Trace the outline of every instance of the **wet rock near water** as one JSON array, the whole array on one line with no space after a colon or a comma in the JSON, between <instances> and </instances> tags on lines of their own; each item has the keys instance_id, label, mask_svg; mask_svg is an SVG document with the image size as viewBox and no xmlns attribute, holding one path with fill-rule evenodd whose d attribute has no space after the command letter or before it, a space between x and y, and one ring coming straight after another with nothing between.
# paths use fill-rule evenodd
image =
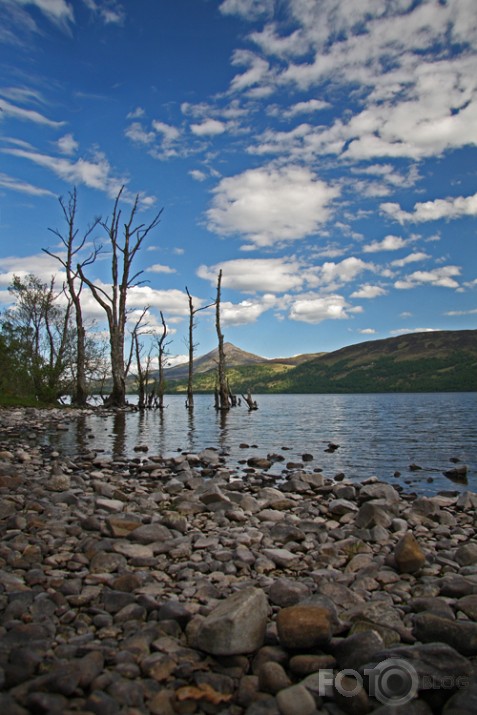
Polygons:
<instances>
[{"instance_id":1,"label":"wet rock near water","mask_svg":"<svg viewBox=\"0 0 477 715\"><path fill-rule=\"evenodd\" d=\"M116 459L90 452L67 458L41 445L45 427L66 431L75 411L6 410L0 412L0 712L10 715L40 714L163 715L213 714L236 715L339 715L357 713L469 714L475 712L477 685L477 495L470 492L416 498L372 477L361 485L343 478L329 480L311 467L312 456L304 453L302 463L288 463L280 475L273 475L280 455L245 458L242 474L227 466L224 456L212 448L168 458L148 453L147 445L139 445L134 459ZM384 663L398 669L395 690L383 679ZM408 688L409 701L395 707L396 697Z\"/></svg>"}]
</instances>

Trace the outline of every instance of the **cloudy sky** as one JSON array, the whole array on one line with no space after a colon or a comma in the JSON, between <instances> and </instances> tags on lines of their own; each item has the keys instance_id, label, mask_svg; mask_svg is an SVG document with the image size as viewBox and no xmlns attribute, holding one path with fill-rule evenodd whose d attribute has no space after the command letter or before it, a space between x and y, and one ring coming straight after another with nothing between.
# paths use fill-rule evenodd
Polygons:
<instances>
[{"instance_id":1,"label":"cloudy sky","mask_svg":"<svg viewBox=\"0 0 477 715\"><path fill-rule=\"evenodd\" d=\"M171 331L171 353L186 353L187 286L198 308L214 300L218 270L223 270L222 319L225 338L251 352L270 357L336 349L352 343L424 330L475 328L477 316L476 222L477 218L477 2L470 0L133 0L0 0L0 307L6 303L12 276L33 272L47 281L60 265L41 250L60 251L53 229L65 230L59 200L77 187L79 236L98 215L107 220L120 187L124 185L122 209L125 218L138 194L141 222L147 225L162 208L160 225L147 237L135 264L145 282L130 292L131 310L150 306L149 324L156 324L161 309ZM197 314L198 354L205 353L217 345L212 310ZM105 248L88 275L107 286L109 262ZM86 305L90 313L100 315L91 299ZM101 244L103 236L98 227L91 236Z\"/></svg>"}]
</instances>

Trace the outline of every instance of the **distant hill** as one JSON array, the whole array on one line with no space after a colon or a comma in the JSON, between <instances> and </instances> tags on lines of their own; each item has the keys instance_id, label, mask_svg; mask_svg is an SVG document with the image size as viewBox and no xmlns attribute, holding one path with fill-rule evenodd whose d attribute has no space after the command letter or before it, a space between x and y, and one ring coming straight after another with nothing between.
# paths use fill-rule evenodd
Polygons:
<instances>
[{"instance_id":1,"label":"distant hill","mask_svg":"<svg viewBox=\"0 0 477 715\"><path fill-rule=\"evenodd\" d=\"M441 331L407 334L399 337L363 342L332 352L269 360L243 351L229 343L226 344L227 372L232 391L238 394L250 389L256 393L330 393L397 392L471 391L477 391L477 330ZM213 351L194 362L194 392L214 391L217 351ZM167 392L184 392L186 388L187 364L166 370Z\"/></svg>"},{"instance_id":2,"label":"distant hill","mask_svg":"<svg viewBox=\"0 0 477 715\"><path fill-rule=\"evenodd\" d=\"M224 342L224 350L227 367L238 367L258 365L279 364L283 364L294 366L316 357L320 353L300 355L288 358L278 358L268 359L242 350L229 342ZM194 375L199 375L216 369L218 362L218 347L203 356L194 360L193 365ZM167 381L187 379L188 373L188 361L167 369L163 372Z\"/></svg>"}]
</instances>

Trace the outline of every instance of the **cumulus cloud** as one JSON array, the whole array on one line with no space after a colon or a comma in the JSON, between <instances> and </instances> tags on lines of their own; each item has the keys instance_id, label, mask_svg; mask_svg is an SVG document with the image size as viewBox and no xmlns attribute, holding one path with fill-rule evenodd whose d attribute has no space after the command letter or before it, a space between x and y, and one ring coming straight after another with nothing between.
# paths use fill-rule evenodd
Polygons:
<instances>
[{"instance_id":1,"label":"cumulus cloud","mask_svg":"<svg viewBox=\"0 0 477 715\"><path fill-rule=\"evenodd\" d=\"M222 179L214 190L212 205L207 212L208 228L213 232L224 235L240 235L246 238L256 247L265 247L281 242L293 241L315 233L330 218L332 201L339 195L339 189L327 184L319 179L307 168L296 166L289 166L281 168L267 167L251 169L239 175Z\"/></svg>"},{"instance_id":2,"label":"cumulus cloud","mask_svg":"<svg viewBox=\"0 0 477 715\"><path fill-rule=\"evenodd\" d=\"M414 252L401 259L398 259L391 262L391 266L400 267L404 267L410 263L417 262L429 259L430 255L424 252Z\"/></svg>"},{"instance_id":3,"label":"cumulus cloud","mask_svg":"<svg viewBox=\"0 0 477 715\"><path fill-rule=\"evenodd\" d=\"M413 211L408 212L403 210L397 203L390 202L381 204L381 210L400 223L412 222L417 223L439 220L440 219L456 219L465 216L477 216L477 193L471 196L463 197L462 196L418 203L415 204Z\"/></svg>"},{"instance_id":4,"label":"cumulus cloud","mask_svg":"<svg viewBox=\"0 0 477 715\"><path fill-rule=\"evenodd\" d=\"M216 284L219 270L222 270L222 286L247 293L266 292L266 293L283 292L297 289L301 287L305 279L303 272L303 266L297 261L292 259L271 258L267 259L237 259L210 266L203 265L198 268L197 275L202 278L209 281L212 285Z\"/></svg>"},{"instance_id":5,"label":"cumulus cloud","mask_svg":"<svg viewBox=\"0 0 477 715\"><path fill-rule=\"evenodd\" d=\"M461 271L461 267L449 265L437 268L427 271L416 271L401 280L396 281L394 285L398 289L407 289L414 288L421 285L429 285L456 289L459 288L459 284L455 277L460 275Z\"/></svg>"},{"instance_id":6,"label":"cumulus cloud","mask_svg":"<svg viewBox=\"0 0 477 715\"><path fill-rule=\"evenodd\" d=\"M160 264L154 264L152 265L146 269L149 272L167 274L171 274L176 273L176 270L169 266Z\"/></svg>"},{"instance_id":7,"label":"cumulus cloud","mask_svg":"<svg viewBox=\"0 0 477 715\"><path fill-rule=\"evenodd\" d=\"M238 326L253 323L265 312L271 309L275 305L276 301L274 296L266 295L260 299L252 300L245 300L238 303L225 302L221 302L221 323L225 326Z\"/></svg>"},{"instance_id":8,"label":"cumulus cloud","mask_svg":"<svg viewBox=\"0 0 477 715\"><path fill-rule=\"evenodd\" d=\"M198 136L213 136L223 134L226 130L226 125L225 123L215 119L210 118L205 120L199 124L192 124L190 128L192 133Z\"/></svg>"},{"instance_id":9,"label":"cumulus cloud","mask_svg":"<svg viewBox=\"0 0 477 715\"><path fill-rule=\"evenodd\" d=\"M220 12L226 15L237 15L247 20L256 19L264 15L270 14L273 10L274 4L274 0L223 0L219 7Z\"/></svg>"},{"instance_id":10,"label":"cumulus cloud","mask_svg":"<svg viewBox=\"0 0 477 715\"><path fill-rule=\"evenodd\" d=\"M380 241L375 241L371 243L364 246L362 250L366 253L370 253L384 251L393 251L398 250L406 246L408 242L404 239L400 237L392 235L389 235Z\"/></svg>"},{"instance_id":11,"label":"cumulus cloud","mask_svg":"<svg viewBox=\"0 0 477 715\"><path fill-rule=\"evenodd\" d=\"M302 297L292 302L289 312L290 319L311 324L317 324L325 320L334 320L349 319L351 311L357 312L358 308L353 309L343 296L335 294L325 296L313 295Z\"/></svg>"},{"instance_id":12,"label":"cumulus cloud","mask_svg":"<svg viewBox=\"0 0 477 715\"><path fill-rule=\"evenodd\" d=\"M350 297L354 298L363 299L370 299L382 296L387 294L386 290L380 286L373 285L369 284L364 284L358 289L351 293Z\"/></svg>"}]
</instances>

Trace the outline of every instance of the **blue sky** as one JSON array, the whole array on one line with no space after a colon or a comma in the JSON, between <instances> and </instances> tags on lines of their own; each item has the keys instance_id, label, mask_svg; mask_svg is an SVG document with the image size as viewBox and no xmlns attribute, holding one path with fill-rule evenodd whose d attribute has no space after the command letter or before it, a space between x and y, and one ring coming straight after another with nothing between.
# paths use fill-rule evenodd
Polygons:
<instances>
[{"instance_id":1,"label":"blue sky","mask_svg":"<svg viewBox=\"0 0 477 715\"><path fill-rule=\"evenodd\" d=\"M269 357L333 350L349 344L413 331L475 328L477 315L476 225L477 221L477 7L475 0L139 0L0 0L0 304L6 304L13 275L33 272L47 280L60 266L40 249L60 250L51 229L64 229L58 198L77 188L79 233L98 215L108 219L117 191L124 185L123 215L127 215L135 195L139 195L142 222L148 223L161 208L161 222L141 249L136 265L148 282L130 292L131 315L149 305L149 326L154 329L162 309L170 331L172 355L186 353L187 285L198 308L213 301L219 268L223 270L222 325L225 338L248 351ZM196 341L200 355L217 345L213 312L197 314ZM107 288L109 259L105 253L87 273ZM84 301L89 316L102 317L92 298Z\"/></svg>"}]
</instances>

